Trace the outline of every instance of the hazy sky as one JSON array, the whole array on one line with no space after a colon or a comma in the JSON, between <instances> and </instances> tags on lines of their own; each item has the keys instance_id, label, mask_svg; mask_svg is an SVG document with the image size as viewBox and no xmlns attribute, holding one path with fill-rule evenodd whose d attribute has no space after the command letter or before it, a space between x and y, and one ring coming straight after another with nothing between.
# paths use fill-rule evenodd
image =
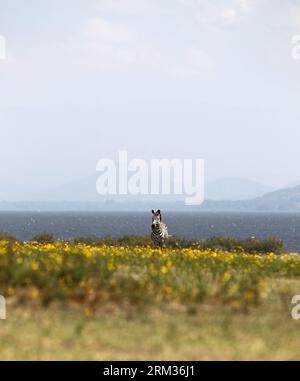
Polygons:
<instances>
[{"instance_id":1,"label":"hazy sky","mask_svg":"<svg viewBox=\"0 0 300 381\"><path fill-rule=\"evenodd\" d=\"M131 157L146 158L201 158L205 159L207 180L223 177L239 177L252 179L273 186L283 186L300 181L299 165L300 161L300 62L292 59L291 36L300 33L300 0L47 0L0 0L0 34L6 38L7 59L0 62L0 117L1 147L0 152L1 198L22 198L23 189L54 187L70 180L87 176L94 172L98 160L104 157L116 157L119 150L127 149Z\"/></svg>"}]
</instances>

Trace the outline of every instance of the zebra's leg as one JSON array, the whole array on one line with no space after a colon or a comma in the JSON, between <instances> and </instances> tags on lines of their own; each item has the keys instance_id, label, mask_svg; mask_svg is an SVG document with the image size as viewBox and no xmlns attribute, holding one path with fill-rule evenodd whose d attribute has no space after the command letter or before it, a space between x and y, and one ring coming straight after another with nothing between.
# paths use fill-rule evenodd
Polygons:
<instances>
[{"instance_id":1,"label":"zebra's leg","mask_svg":"<svg viewBox=\"0 0 300 381\"><path fill-rule=\"evenodd\" d=\"M158 243L156 243L158 242L154 240L152 241L153 243L154 248L156 248Z\"/></svg>"}]
</instances>

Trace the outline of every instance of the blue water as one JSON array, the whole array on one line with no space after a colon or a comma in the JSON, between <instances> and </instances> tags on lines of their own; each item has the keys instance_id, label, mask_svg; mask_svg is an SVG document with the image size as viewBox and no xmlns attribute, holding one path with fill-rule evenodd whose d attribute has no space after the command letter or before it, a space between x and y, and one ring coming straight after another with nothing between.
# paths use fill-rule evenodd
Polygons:
<instances>
[{"instance_id":1,"label":"blue water","mask_svg":"<svg viewBox=\"0 0 300 381\"><path fill-rule=\"evenodd\" d=\"M81 236L117 236L130 234L135 235L142 235L149 234L152 213L140 212L26 212L0 212L0 231L12 234L21 240L29 240L34 235L43 231L51 232L61 239L70 239ZM246 238L253 237L262 238L275 237L283 240L288 250L300 252L300 214L283 214L233 213L170 212L164 215L165 222L168 224L170 235L195 239L202 239L216 235L229 236L239 238Z\"/></svg>"}]
</instances>

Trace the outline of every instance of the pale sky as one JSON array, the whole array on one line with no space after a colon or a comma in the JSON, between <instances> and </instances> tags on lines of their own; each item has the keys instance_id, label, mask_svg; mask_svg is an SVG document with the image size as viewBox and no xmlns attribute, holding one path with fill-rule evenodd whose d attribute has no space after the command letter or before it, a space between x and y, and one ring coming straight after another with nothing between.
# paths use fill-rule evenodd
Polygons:
<instances>
[{"instance_id":1,"label":"pale sky","mask_svg":"<svg viewBox=\"0 0 300 381\"><path fill-rule=\"evenodd\" d=\"M87 176L94 172L98 160L102 158L115 158L120 150L128 150L131 158L201 158L205 160L207 180L228 177L239 177L255 180L268 185L279 187L299 182L300 144L300 61L292 59L291 37L300 33L300 0L47 0L0 0L0 34L6 38L6 61L0 61L0 128L1 136L0 163L1 184L0 199L22 199L22 191L26 189L54 187L74 179Z\"/></svg>"}]
</instances>

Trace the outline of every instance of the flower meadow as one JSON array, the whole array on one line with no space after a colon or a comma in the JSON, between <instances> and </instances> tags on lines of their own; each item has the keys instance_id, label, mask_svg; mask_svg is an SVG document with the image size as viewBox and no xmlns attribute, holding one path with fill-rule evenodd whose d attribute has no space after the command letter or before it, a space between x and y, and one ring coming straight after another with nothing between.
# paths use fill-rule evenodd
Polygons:
<instances>
[{"instance_id":1,"label":"flower meadow","mask_svg":"<svg viewBox=\"0 0 300 381\"><path fill-rule=\"evenodd\" d=\"M140 307L163 304L175 303L184 307L193 307L206 302L220 303L235 309L247 310L261 303L271 294L288 292L288 281L300 277L300 256L288 254L277 255L273 253L265 254L250 254L243 251L204 250L195 248L166 248L160 249L147 246L111 246L107 245L95 246L82 243L57 242L51 243L22 242L1 240L0 245L0 293L16 304L39 303L45 306L53 302L79 303L90 310L109 303L121 306L130 305Z\"/></svg>"}]
</instances>

